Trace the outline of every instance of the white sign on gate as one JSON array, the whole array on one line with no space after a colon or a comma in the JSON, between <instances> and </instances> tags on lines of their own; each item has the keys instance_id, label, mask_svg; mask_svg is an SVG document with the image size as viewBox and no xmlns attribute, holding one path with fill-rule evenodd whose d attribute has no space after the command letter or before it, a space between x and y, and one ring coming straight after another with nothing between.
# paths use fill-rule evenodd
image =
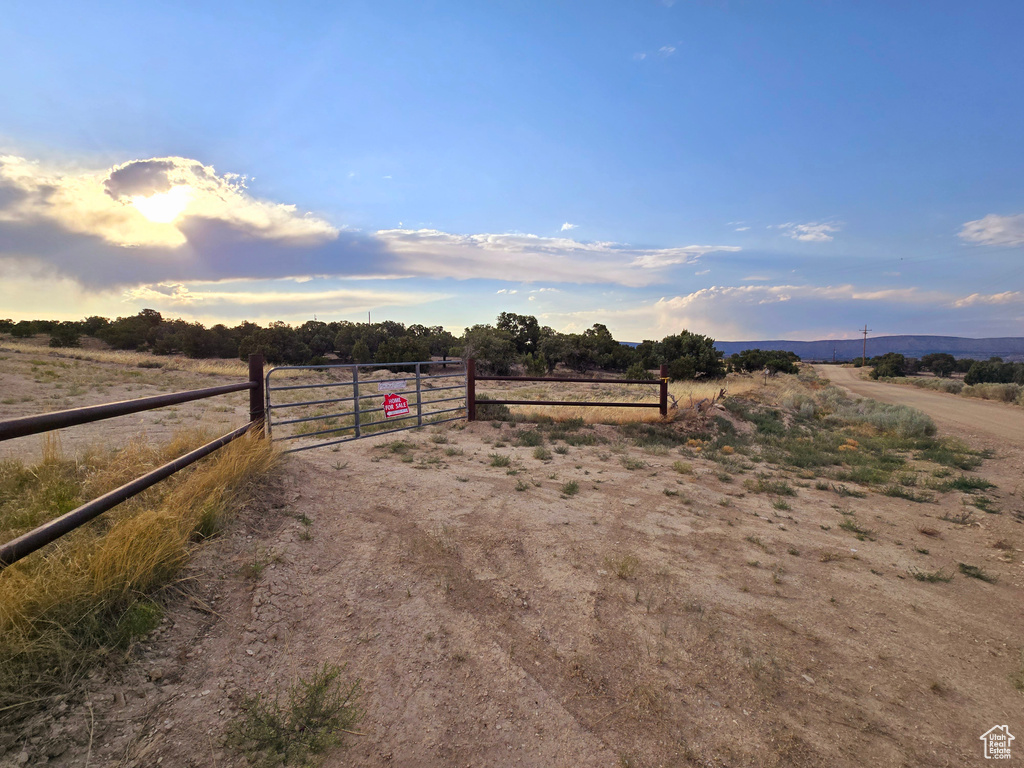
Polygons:
<instances>
[{"instance_id":1,"label":"white sign on gate","mask_svg":"<svg viewBox=\"0 0 1024 768\"><path fill-rule=\"evenodd\" d=\"M383 392L401 390L406 387L406 380L389 380L378 382L377 386L378 392Z\"/></svg>"}]
</instances>

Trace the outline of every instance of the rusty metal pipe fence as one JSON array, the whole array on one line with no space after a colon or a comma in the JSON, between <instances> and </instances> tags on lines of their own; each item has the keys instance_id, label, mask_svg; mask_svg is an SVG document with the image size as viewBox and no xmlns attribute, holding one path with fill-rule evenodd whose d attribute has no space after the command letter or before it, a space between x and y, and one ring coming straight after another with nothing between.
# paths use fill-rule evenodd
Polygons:
<instances>
[{"instance_id":1,"label":"rusty metal pipe fence","mask_svg":"<svg viewBox=\"0 0 1024 768\"><path fill-rule=\"evenodd\" d=\"M553 406L658 408L662 417L668 414L668 374L666 365L660 366L660 375L658 379L606 379L559 377L525 377L476 375L474 359L467 359L467 395L468 421L476 421L476 405L532 405ZM541 400L496 400L492 399L478 400L476 394L476 385L477 381L550 382L652 385L659 385L659 401L655 403L617 402L598 401L594 402Z\"/></svg>"},{"instance_id":2,"label":"rusty metal pipe fence","mask_svg":"<svg viewBox=\"0 0 1024 768\"><path fill-rule=\"evenodd\" d=\"M31 435L167 406L245 390L250 392L250 419L247 424L151 471L142 476L103 495L0 546L0 570L50 543L92 519L249 432L262 436L265 417L263 383L263 355L249 355L249 380L241 383L143 398L7 420L0 422L0 441Z\"/></svg>"}]
</instances>

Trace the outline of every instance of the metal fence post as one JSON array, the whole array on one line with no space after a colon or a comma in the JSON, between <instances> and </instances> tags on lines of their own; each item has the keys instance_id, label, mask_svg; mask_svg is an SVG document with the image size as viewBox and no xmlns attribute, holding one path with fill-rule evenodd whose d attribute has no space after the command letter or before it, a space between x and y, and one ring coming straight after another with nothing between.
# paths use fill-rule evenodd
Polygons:
<instances>
[{"instance_id":1,"label":"metal fence post","mask_svg":"<svg viewBox=\"0 0 1024 768\"><path fill-rule=\"evenodd\" d=\"M416 376L416 387L417 409L417 426L422 426L423 422L421 391L421 363L417 362L415 370Z\"/></svg>"},{"instance_id":2,"label":"metal fence post","mask_svg":"<svg viewBox=\"0 0 1024 768\"><path fill-rule=\"evenodd\" d=\"M264 378L265 400L265 421L266 429L265 433L268 439L272 439L272 434L273 422L272 413L271 394L270 377L274 369L272 369L266 373Z\"/></svg>"},{"instance_id":3,"label":"metal fence post","mask_svg":"<svg viewBox=\"0 0 1024 768\"><path fill-rule=\"evenodd\" d=\"M471 422L476 420L475 376L475 359L470 358L466 360L466 390L467 420Z\"/></svg>"},{"instance_id":4,"label":"metal fence post","mask_svg":"<svg viewBox=\"0 0 1024 768\"><path fill-rule=\"evenodd\" d=\"M352 370L353 381L354 425L355 438L359 438L361 434L360 427L360 407L358 379L358 364Z\"/></svg>"},{"instance_id":5,"label":"metal fence post","mask_svg":"<svg viewBox=\"0 0 1024 768\"><path fill-rule=\"evenodd\" d=\"M665 363L660 366L660 394L659 409L662 417L666 417L668 410L668 367Z\"/></svg>"},{"instance_id":6,"label":"metal fence post","mask_svg":"<svg viewBox=\"0 0 1024 768\"><path fill-rule=\"evenodd\" d=\"M266 410L263 369L264 365L264 355L257 353L249 354L248 362L249 368L249 382L254 385L249 391L249 418L253 433L260 437L264 436L266 417Z\"/></svg>"}]
</instances>

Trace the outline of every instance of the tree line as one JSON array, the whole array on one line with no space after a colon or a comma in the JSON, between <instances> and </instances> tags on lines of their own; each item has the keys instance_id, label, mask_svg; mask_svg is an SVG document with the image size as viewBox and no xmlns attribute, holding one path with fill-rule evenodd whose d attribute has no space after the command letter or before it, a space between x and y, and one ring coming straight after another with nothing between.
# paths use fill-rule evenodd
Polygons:
<instances>
[{"instance_id":1,"label":"tree line","mask_svg":"<svg viewBox=\"0 0 1024 768\"><path fill-rule=\"evenodd\" d=\"M1009 383L1024 384L1024 363L1005 362L999 357L993 357L983 362L969 358L957 358L947 353L937 353L925 355L920 358L907 357L898 353L888 353L867 360L872 369L870 378L912 376L923 370L931 372L941 378L948 378L955 372L964 374L964 383L970 385L984 383Z\"/></svg>"},{"instance_id":2,"label":"tree line","mask_svg":"<svg viewBox=\"0 0 1024 768\"><path fill-rule=\"evenodd\" d=\"M296 327L277 321L265 327L247 321L231 327L220 323L208 328L201 323L165 318L154 309L144 309L136 315L111 319L95 316L80 321L0 320L0 330L18 338L48 333L51 347L79 347L82 337L93 337L116 349L142 351L160 355L179 354L194 358L247 358L250 353L262 353L270 364L309 365L329 363L393 363L451 357L474 357L481 372L507 376L517 370L541 377L561 366L579 373L595 370L622 373L628 378L653 378L652 371L665 364L671 379L720 378L729 370L748 371L795 372L796 354L748 350L724 360L712 338L686 331L631 346L618 342L604 324L597 323L580 333L561 333L540 324L535 316L501 312L494 323L470 326L458 338L440 326L409 325L389 320L373 323L307 321Z\"/></svg>"}]
</instances>

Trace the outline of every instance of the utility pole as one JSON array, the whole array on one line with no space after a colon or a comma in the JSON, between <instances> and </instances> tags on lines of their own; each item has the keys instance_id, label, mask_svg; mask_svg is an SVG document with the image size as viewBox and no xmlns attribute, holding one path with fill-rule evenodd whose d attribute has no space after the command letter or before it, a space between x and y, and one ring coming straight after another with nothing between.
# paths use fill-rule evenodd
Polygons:
<instances>
[{"instance_id":1,"label":"utility pole","mask_svg":"<svg viewBox=\"0 0 1024 768\"><path fill-rule=\"evenodd\" d=\"M870 331L865 324L865 327L861 331L864 337L863 344L862 361L862 365L866 365L866 341L868 332Z\"/></svg>"}]
</instances>

